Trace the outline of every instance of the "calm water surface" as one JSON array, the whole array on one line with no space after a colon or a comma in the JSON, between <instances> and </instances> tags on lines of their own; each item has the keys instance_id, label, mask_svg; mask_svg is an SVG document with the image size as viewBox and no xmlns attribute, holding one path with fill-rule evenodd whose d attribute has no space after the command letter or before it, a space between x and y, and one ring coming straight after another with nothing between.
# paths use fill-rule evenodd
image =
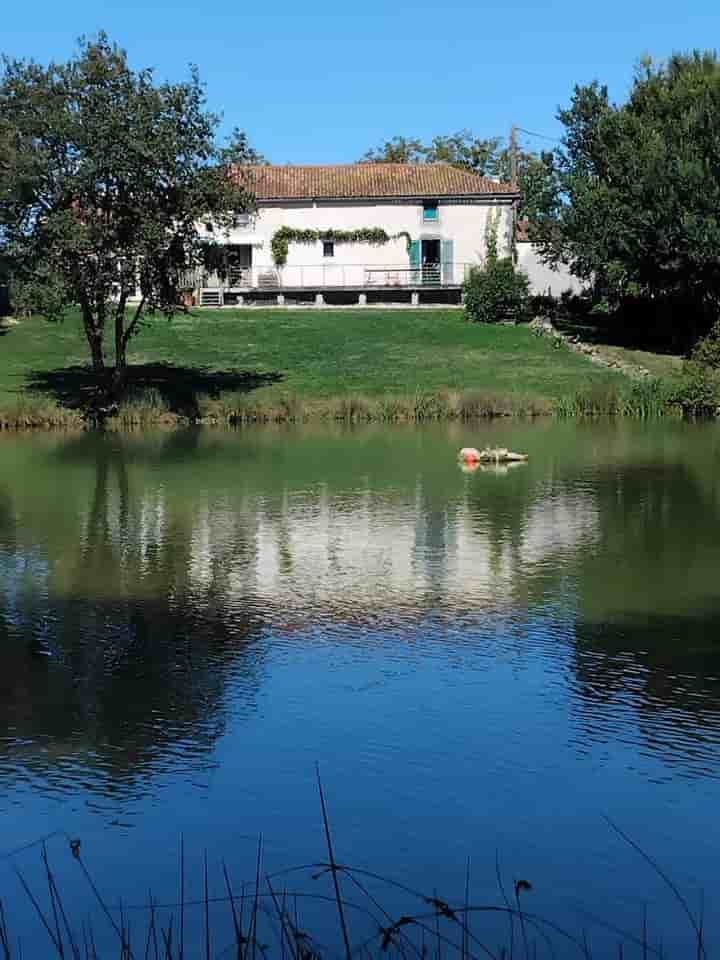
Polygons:
<instances>
[{"instance_id":1,"label":"calm water surface","mask_svg":"<svg viewBox=\"0 0 720 960\"><path fill-rule=\"evenodd\" d=\"M189 862L199 866L205 848L212 869L225 857L237 877L252 877L256 835L263 833L269 871L324 857L315 772L320 763L341 859L454 898L462 890L466 859L472 857L473 900L497 902L496 850L508 883L522 876L534 885L526 906L577 932L586 927L599 955L616 951L617 938L597 918L637 935L646 902L654 938L677 956L690 942L687 920L656 874L606 823L608 815L663 865L695 909L705 891L710 941L717 934L720 776L720 436L716 426L545 423L467 428L268 429L229 433L208 430L151 434L0 437L0 890L32 955L43 956L39 926L19 892L14 866L39 883L39 847L8 854L55 830L82 838L83 855L108 894L133 905L152 887L159 899L176 897L178 837L184 833ZM526 466L464 474L454 460L458 446L498 442L531 453ZM64 838L56 835L47 844L69 901L91 907ZM400 892L387 891L389 908L404 909Z\"/></svg>"}]
</instances>

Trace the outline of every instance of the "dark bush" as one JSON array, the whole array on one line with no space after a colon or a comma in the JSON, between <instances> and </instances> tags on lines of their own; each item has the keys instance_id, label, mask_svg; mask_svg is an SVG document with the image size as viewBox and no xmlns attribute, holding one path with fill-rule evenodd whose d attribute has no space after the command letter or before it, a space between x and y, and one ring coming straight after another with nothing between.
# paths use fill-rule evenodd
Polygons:
<instances>
[{"instance_id":1,"label":"dark bush","mask_svg":"<svg viewBox=\"0 0 720 960\"><path fill-rule=\"evenodd\" d=\"M516 269L511 258L491 258L484 266L473 268L464 284L465 304L466 315L471 321L489 323L507 320L519 321L528 319L530 298L529 289L529 280L526 274Z\"/></svg>"},{"instance_id":2,"label":"dark bush","mask_svg":"<svg viewBox=\"0 0 720 960\"><path fill-rule=\"evenodd\" d=\"M692 360L698 363L704 364L715 369L720 367L720 321L717 321L706 336L700 339L697 343L692 352Z\"/></svg>"},{"instance_id":3,"label":"dark bush","mask_svg":"<svg viewBox=\"0 0 720 960\"><path fill-rule=\"evenodd\" d=\"M671 402L681 407L685 415L695 417L715 415L720 405L720 387L717 376L707 365L693 360L684 364L682 379L670 397Z\"/></svg>"}]
</instances>

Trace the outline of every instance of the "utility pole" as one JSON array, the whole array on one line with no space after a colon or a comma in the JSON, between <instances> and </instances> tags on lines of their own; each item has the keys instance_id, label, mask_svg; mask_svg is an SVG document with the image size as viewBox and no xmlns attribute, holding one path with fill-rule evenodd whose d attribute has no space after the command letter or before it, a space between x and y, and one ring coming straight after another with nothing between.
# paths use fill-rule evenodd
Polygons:
<instances>
[{"instance_id":1,"label":"utility pole","mask_svg":"<svg viewBox=\"0 0 720 960\"><path fill-rule=\"evenodd\" d=\"M517 145L517 134L518 130L517 125L513 122L511 129L509 146L510 156L510 172L511 186L514 191L518 191L518 168ZM510 249L513 262L516 263L517 259L516 234L517 226L517 209L518 201L514 199L512 202L510 214Z\"/></svg>"},{"instance_id":2,"label":"utility pole","mask_svg":"<svg viewBox=\"0 0 720 960\"><path fill-rule=\"evenodd\" d=\"M509 151L510 149L510 176L511 184L516 190L518 185L517 152L517 125L513 123L511 127Z\"/></svg>"}]
</instances>

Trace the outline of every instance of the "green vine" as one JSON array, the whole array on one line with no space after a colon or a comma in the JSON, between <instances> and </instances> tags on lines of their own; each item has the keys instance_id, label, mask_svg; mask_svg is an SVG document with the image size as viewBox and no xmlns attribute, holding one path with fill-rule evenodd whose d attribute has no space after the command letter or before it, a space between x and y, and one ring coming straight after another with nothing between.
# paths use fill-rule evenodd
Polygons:
<instances>
[{"instance_id":1,"label":"green vine","mask_svg":"<svg viewBox=\"0 0 720 960\"><path fill-rule=\"evenodd\" d=\"M498 239L500 216L500 210L494 211L490 210L487 217L485 228L485 241L486 261L489 263L495 263L498 259Z\"/></svg>"},{"instance_id":2,"label":"green vine","mask_svg":"<svg viewBox=\"0 0 720 960\"><path fill-rule=\"evenodd\" d=\"M342 243L366 243L376 245L382 245L405 236L408 250L410 249L411 237L406 231L391 236L383 228L363 228L352 230L327 229L323 230L305 229L299 229L283 226L276 231L271 240L271 250L274 262L279 267L284 265L287 261L290 242L305 243L313 243L318 241Z\"/></svg>"}]
</instances>

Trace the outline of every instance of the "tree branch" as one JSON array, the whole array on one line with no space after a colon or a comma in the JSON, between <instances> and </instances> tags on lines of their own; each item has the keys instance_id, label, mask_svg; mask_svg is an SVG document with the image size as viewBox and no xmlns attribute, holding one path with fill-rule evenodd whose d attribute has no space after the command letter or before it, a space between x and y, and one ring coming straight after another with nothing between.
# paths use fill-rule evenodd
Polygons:
<instances>
[{"instance_id":1,"label":"tree branch","mask_svg":"<svg viewBox=\"0 0 720 960\"><path fill-rule=\"evenodd\" d=\"M143 295L135 310L133 318L131 322L128 326L123 335L123 347L126 348L130 338L132 335L138 324L146 302L146 296Z\"/></svg>"}]
</instances>

